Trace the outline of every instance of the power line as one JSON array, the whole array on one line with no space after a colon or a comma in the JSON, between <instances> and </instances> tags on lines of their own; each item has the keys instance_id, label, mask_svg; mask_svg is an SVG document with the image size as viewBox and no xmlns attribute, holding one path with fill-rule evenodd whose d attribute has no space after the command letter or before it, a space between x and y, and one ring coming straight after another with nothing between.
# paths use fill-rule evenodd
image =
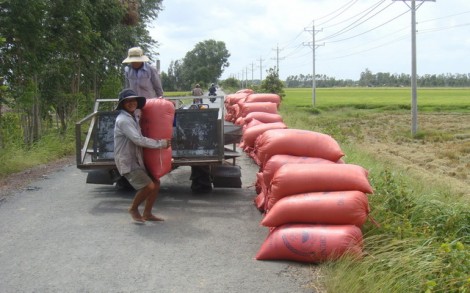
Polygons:
<instances>
[{"instance_id":1,"label":"power line","mask_svg":"<svg viewBox=\"0 0 470 293\"><path fill-rule=\"evenodd\" d=\"M383 47L401 40L408 38L405 36L401 36L394 39L389 42L385 43L362 50L357 51L343 55L335 57L327 58L322 58L322 60L332 60L344 58L374 50L378 48ZM437 28L421 29L416 33L422 34L435 32L468 26L470 25L470 22L461 24L443 27ZM327 42L331 43L343 41L362 35L371 31L379 28L391 22L399 17L409 12L408 8L406 11L399 15L369 30L351 37L339 40ZM466 12L459 13L437 18L420 21L420 23L430 22L431 21L448 18L470 13L470 11L464 11ZM404 29L400 29L387 35L390 36L398 32L400 32ZM351 51L351 48L348 49ZM303 56L308 55L304 54Z\"/></svg>"},{"instance_id":2,"label":"power line","mask_svg":"<svg viewBox=\"0 0 470 293\"><path fill-rule=\"evenodd\" d=\"M303 48L303 44L302 46L303 43L299 43L301 44L297 44L297 46L290 52L285 54L284 58L290 57L297 53L299 50Z\"/></svg>"},{"instance_id":3,"label":"power line","mask_svg":"<svg viewBox=\"0 0 470 293\"><path fill-rule=\"evenodd\" d=\"M394 39L388 42L379 45L356 51L351 48L348 48L348 51L354 51L344 55L333 57L323 57L322 60L323 61L333 60L340 59L352 56L357 55L383 47L408 38L410 36L406 35L407 36L401 36ZM463 24L455 25L451 26L436 28L425 29L421 29L416 33L420 35L422 34L435 32L452 29L458 28L466 26L470 26L470 23L465 23ZM389 32L389 36L404 30L400 29L394 32L390 33ZM307 54L301 55L306 56ZM419 22L422 23L422 21Z\"/></svg>"},{"instance_id":4,"label":"power line","mask_svg":"<svg viewBox=\"0 0 470 293\"><path fill-rule=\"evenodd\" d=\"M470 11L467 11L463 12L451 15L441 17L437 18L431 19L420 21L420 23L430 22L433 21L437 20L444 19L452 17L461 15L470 13Z\"/></svg>"},{"instance_id":5,"label":"power line","mask_svg":"<svg viewBox=\"0 0 470 293\"><path fill-rule=\"evenodd\" d=\"M405 11L405 12L387 21L386 22L379 25L373 28L358 34L350 37L334 41L330 41L329 43L345 41L346 40L352 39L370 32L379 28L391 22L409 12L407 11Z\"/></svg>"},{"instance_id":6,"label":"power line","mask_svg":"<svg viewBox=\"0 0 470 293\"><path fill-rule=\"evenodd\" d=\"M337 43L360 37L366 34L379 29L393 22L400 17L406 14L410 9L384 21L370 29L364 30L348 37L344 36L341 40L338 37L346 34L369 22L390 8L396 2L389 0L381 0L376 2L371 6L352 17L350 17L345 20L331 24L328 28L336 26L340 24L346 24L349 20L351 22L335 32L323 38L319 38L316 42L323 41L327 43ZM296 59L305 58L309 53L302 49L306 42L301 42L302 32L298 32L291 40L282 43L284 46L277 45L273 50L277 52L275 57L268 53L260 56L260 75L262 80L262 69L273 63L267 62L263 59L275 60L277 69L280 69L279 62L285 58ZM382 35L379 40L384 41L384 37L390 41L381 43L377 45L355 51L354 53L349 47L349 52L345 52L340 56L328 58L325 60L339 59L371 51L376 49L404 39L406 37L400 36L391 40L392 33L387 32L386 35ZM323 17L322 24L326 24L338 19L338 16L342 16L354 6L359 1L355 0L351 0L333 12ZM419 34L429 33L469 26L470 23L463 23L463 24L444 26L436 28L420 28ZM470 11L466 11L451 15L420 21L420 24L446 18L453 17L470 13ZM391 1L392 4L383 5L386 1ZM428 0L413 0L421 3ZM407 2L412 0L399 0L397 1ZM283 51L283 57L280 57L280 51ZM336 50L333 55L338 55ZM366 45L372 45L369 41Z\"/></svg>"},{"instance_id":7,"label":"power line","mask_svg":"<svg viewBox=\"0 0 470 293\"><path fill-rule=\"evenodd\" d=\"M301 51L301 47L305 44L305 42L289 47L289 41L287 46L281 49L278 44L278 47L272 50L276 50L276 57L269 59L276 60L277 69L279 72L279 61L284 59L287 57L291 58ZM339 9L329 15L336 13L335 16L341 15L343 13L353 5L356 4L357 0L350 1ZM386 0L381 0L364 11L368 11L366 14L354 22L359 21L373 11L379 6ZM279 51L283 50L293 48L283 57L279 57ZM292 42L298 39L302 32L295 36L292 40ZM306 56L308 53L294 57L298 58ZM365 20L368 20L379 13L385 9L385 8L380 11L371 17ZM344 30L352 26L352 24L342 29ZM341 34L339 33L335 33L332 37ZM366 21L362 21L359 25L365 22ZM358 25L354 26L357 27Z\"/></svg>"},{"instance_id":8,"label":"power line","mask_svg":"<svg viewBox=\"0 0 470 293\"><path fill-rule=\"evenodd\" d=\"M326 27L322 23L321 26L325 29L330 28L338 25L349 21L349 20L353 19L358 16L361 15L372 8L380 5L387 0L380 0L380 1L374 4L370 7L369 7L358 13L346 19L334 24L330 25Z\"/></svg>"},{"instance_id":9,"label":"power line","mask_svg":"<svg viewBox=\"0 0 470 293\"><path fill-rule=\"evenodd\" d=\"M284 42L285 43L287 44L284 46L280 46L286 48L289 44L294 42L298 37L302 35L304 31L303 30L301 31L292 39L288 41Z\"/></svg>"},{"instance_id":10,"label":"power line","mask_svg":"<svg viewBox=\"0 0 470 293\"><path fill-rule=\"evenodd\" d=\"M467 26L469 26L470 24L470 23L465 23L463 24L450 26L437 28L429 29L422 29L417 33L421 34L425 33L436 32L451 29Z\"/></svg>"},{"instance_id":11,"label":"power line","mask_svg":"<svg viewBox=\"0 0 470 293\"><path fill-rule=\"evenodd\" d=\"M338 9L324 16L317 19L318 20L320 20L334 14L338 12L339 13L335 15L329 19L320 24L320 26L322 26L343 13L349 8L357 2L359 0L351 0L351 1L347 3Z\"/></svg>"},{"instance_id":12,"label":"power line","mask_svg":"<svg viewBox=\"0 0 470 293\"><path fill-rule=\"evenodd\" d=\"M408 38L408 36L401 36L389 42L373 47L359 51L358 51L348 54L340 56L328 58L322 58L323 61L340 59L356 55L364 53L370 51L389 45L398 41L403 40Z\"/></svg>"},{"instance_id":13,"label":"power line","mask_svg":"<svg viewBox=\"0 0 470 293\"><path fill-rule=\"evenodd\" d=\"M372 8L374 9L369 10L366 14L362 16L349 25L347 26L335 33L322 39L321 40L321 41L325 41L333 38L343 34L355 28L369 20L376 16L392 5L394 4L392 3L391 3L384 8L377 12L371 16L364 20L361 20L365 17L370 13L380 6L376 6Z\"/></svg>"}]
</instances>

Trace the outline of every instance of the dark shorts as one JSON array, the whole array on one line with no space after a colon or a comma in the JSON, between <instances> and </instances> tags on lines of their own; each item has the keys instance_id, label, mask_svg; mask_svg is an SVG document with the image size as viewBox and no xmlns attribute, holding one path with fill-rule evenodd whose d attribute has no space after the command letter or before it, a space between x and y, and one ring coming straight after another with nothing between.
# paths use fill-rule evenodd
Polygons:
<instances>
[{"instance_id":1,"label":"dark shorts","mask_svg":"<svg viewBox=\"0 0 470 293\"><path fill-rule=\"evenodd\" d=\"M126 174L124 174L124 176L128 181L134 189L139 190L143 188L154 181L152 179L145 170L141 169L137 169L130 172Z\"/></svg>"}]
</instances>

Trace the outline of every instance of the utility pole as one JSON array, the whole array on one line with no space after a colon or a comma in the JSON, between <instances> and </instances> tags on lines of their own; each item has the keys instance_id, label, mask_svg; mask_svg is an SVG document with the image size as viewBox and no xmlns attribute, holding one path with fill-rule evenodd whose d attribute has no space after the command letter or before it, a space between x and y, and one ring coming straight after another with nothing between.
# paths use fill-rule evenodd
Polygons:
<instances>
[{"instance_id":1,"label":"utility pole","mask_svg":"<svg viewBox=\"0 0 470 293\"><path fill-rule=\"evenodd\" d=\"M285 58L280 58L279 56L279 52L281 49L280 50L278 44L277 47L272 50L275 50L276 52L276 58L271 58L275 60L276 60L277 64L277 72L279 75L279 61L284 59Z\"/></svg>"},{"instance_id":2,"label":"utility pole","mask_svg":"<svg viewBox=\"0 0 470 293\"><path fill-rule=\"evenodd\" d=\"M245 74L246 72L245 77L245 82L246 86L244 87L248 87L248 65L245 69Z\"/></svg>"},{"instance_id":3,"label":"utility pole","mask_svg":"<svg viewBox=\"0 0 470 293\"><path fill-rule=\"evenodd\" d=\"M252 61L251 65L252 69L251 70L251 83L253 86L254 82L254 64Z\"/></svg>"},{"instance_id":4,"label":"utility pole","mask_svg":"<svg viewBox=\"0 0 470 293\"><path fill-rule=\"evenodd\" d=\"M411 43L412 41L411 49L412 53L411 60L411 93L412 99L411 103L412 105L411 109L412 118L411 133L413 137L417 134L418 126L418 121L417 114L418 116L417 103L417 72L416 49L416 10L426 1L430 1L435 2L435 0L391 0L394 1L403 1L411 10ZM423 2L416 7L416 1L420 1ZM411 1L411 6L406 3L405 1Z\"/></svg>"},{"instance_id":5,"label":"utility pole","mask_svg":"<svg viewBox=\"0 0 470 293\"><path fill-rule=\"evenodd\" d=\"M262 81L262 71L263 67L262 66L262 61L263 63L264 59L262 59L261 55L259 60L258 60L260 63L260 84Z\"/></svg>"},{"instance_id":6,"label":"utility pole","mask_svg":"<svg viewBox=\"0 0 470 293\"><path fill-rule=\"evenodd\" d=\"M315 35L318 30L317 31L315 30L314 21L312 21L312 28L310 29L305 28L304 30L312 33L312 42L303 43L304 46L310 46L312 49L312 60L313 58L312 67L312 104L314 108L316 105L316 74L315 69L316 57L315 59L316 51L315 53L316 49L317 48L322 45L317 45L315 41Z\"/></svg>"}]
</instances>

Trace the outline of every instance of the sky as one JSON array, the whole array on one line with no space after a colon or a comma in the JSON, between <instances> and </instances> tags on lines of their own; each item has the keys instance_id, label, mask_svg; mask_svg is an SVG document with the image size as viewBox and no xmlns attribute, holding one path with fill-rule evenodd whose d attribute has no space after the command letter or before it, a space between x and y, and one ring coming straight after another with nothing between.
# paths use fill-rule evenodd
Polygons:
<instances>
[{"instance_id":1,"label":"sky","mask_svg":"<svg viewBox=\"0 0 470 293\"><path fill-rule=\"evenodd\" d=\"M171 61L180 60L200 42L211 39L224 42L231 55L229 59L230 66L224 69L221 79L232 77L242 80L264 79L269 68L279 67L279 77L284 80L289 76L304 75L315 73L338 79L359 79L361 73L368 69L373 73L386 72L393 74L411 74L412 54L411 1L379 0L234 0L163 0L163 9L149 28L150 34L159 44L158 48L161 71L167 72ZM416 58L418 75L433 74L470 74L470 0L452 0L416 1ZM315 52L315 66L313 61Z\"/></svg>"}]
</instances>

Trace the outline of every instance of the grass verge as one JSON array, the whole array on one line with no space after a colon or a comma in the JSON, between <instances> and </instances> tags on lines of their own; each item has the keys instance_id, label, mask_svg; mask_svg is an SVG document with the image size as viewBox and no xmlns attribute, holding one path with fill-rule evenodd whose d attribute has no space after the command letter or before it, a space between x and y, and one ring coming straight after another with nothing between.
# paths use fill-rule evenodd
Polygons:
<instances>
[{"instance_id":1,"label":"grass verge","mask_svg":"<svg viewBox=\"0 0 470 293\"><path fill-rule=\"evenodd\" d=\"M439 144L452 138L452 128L446 128L438 132L422 132L422 137L412 138L396 120L406 108L399 98L389 98L386 104L379 96L365 98L368 102L364 104L350 95L357 95L358 91L350 93L342 90L337 92L344 95L335 99L332 92L328 92L331 102L323 101L322 107L312 108L296 92L292 97L288 90L280 111L289 128L306 129L329 134L339 142L346 154L345 162L360 165L369 170L369 178L374 189L374 194L369 196L369 203L371 207L371 216L379 225L370 221L363 226L365 256L360 260L344 259L322 265L322 271L325 275L324 286L329 293L348 292L470 292L470 212L468 198L461 196L448 185L439 180L433 180L405 167L398 161L388 159L361 147L367 142L384 139L383 145L392 141L398 146L419 143L428 147L434 143ZM468 99L462 102L462 108L456 101L436 107L434 101L427 103L427 111L433 112L450 111L464 112L468 104ZM369 137L381 131L391 134L386 137ZM350 99L349 105L344 104L341 99ZM378 131L367 131L375 127ZM465 145L465 141L460 141L459 145ZM366 92L360 91L362 97ZM451 95L451 91L447 90L447 94Z\"/></svg>"},{"instance_id":2,"label":"grass verge","mask_svg":"<svg viewBox=\"0 0 470 293\"><path fill-rule=\"evenodd\" d=\"M65 136L59 136L56 134L50 134L44 136L36 143L30 147L13 145L5 149L2 149L0 156L0 179L2 179L14 173L20 172L35 166L43 164L74 154L75 148L74 136L71 133Z\"/></svg>"}]
</instances>

